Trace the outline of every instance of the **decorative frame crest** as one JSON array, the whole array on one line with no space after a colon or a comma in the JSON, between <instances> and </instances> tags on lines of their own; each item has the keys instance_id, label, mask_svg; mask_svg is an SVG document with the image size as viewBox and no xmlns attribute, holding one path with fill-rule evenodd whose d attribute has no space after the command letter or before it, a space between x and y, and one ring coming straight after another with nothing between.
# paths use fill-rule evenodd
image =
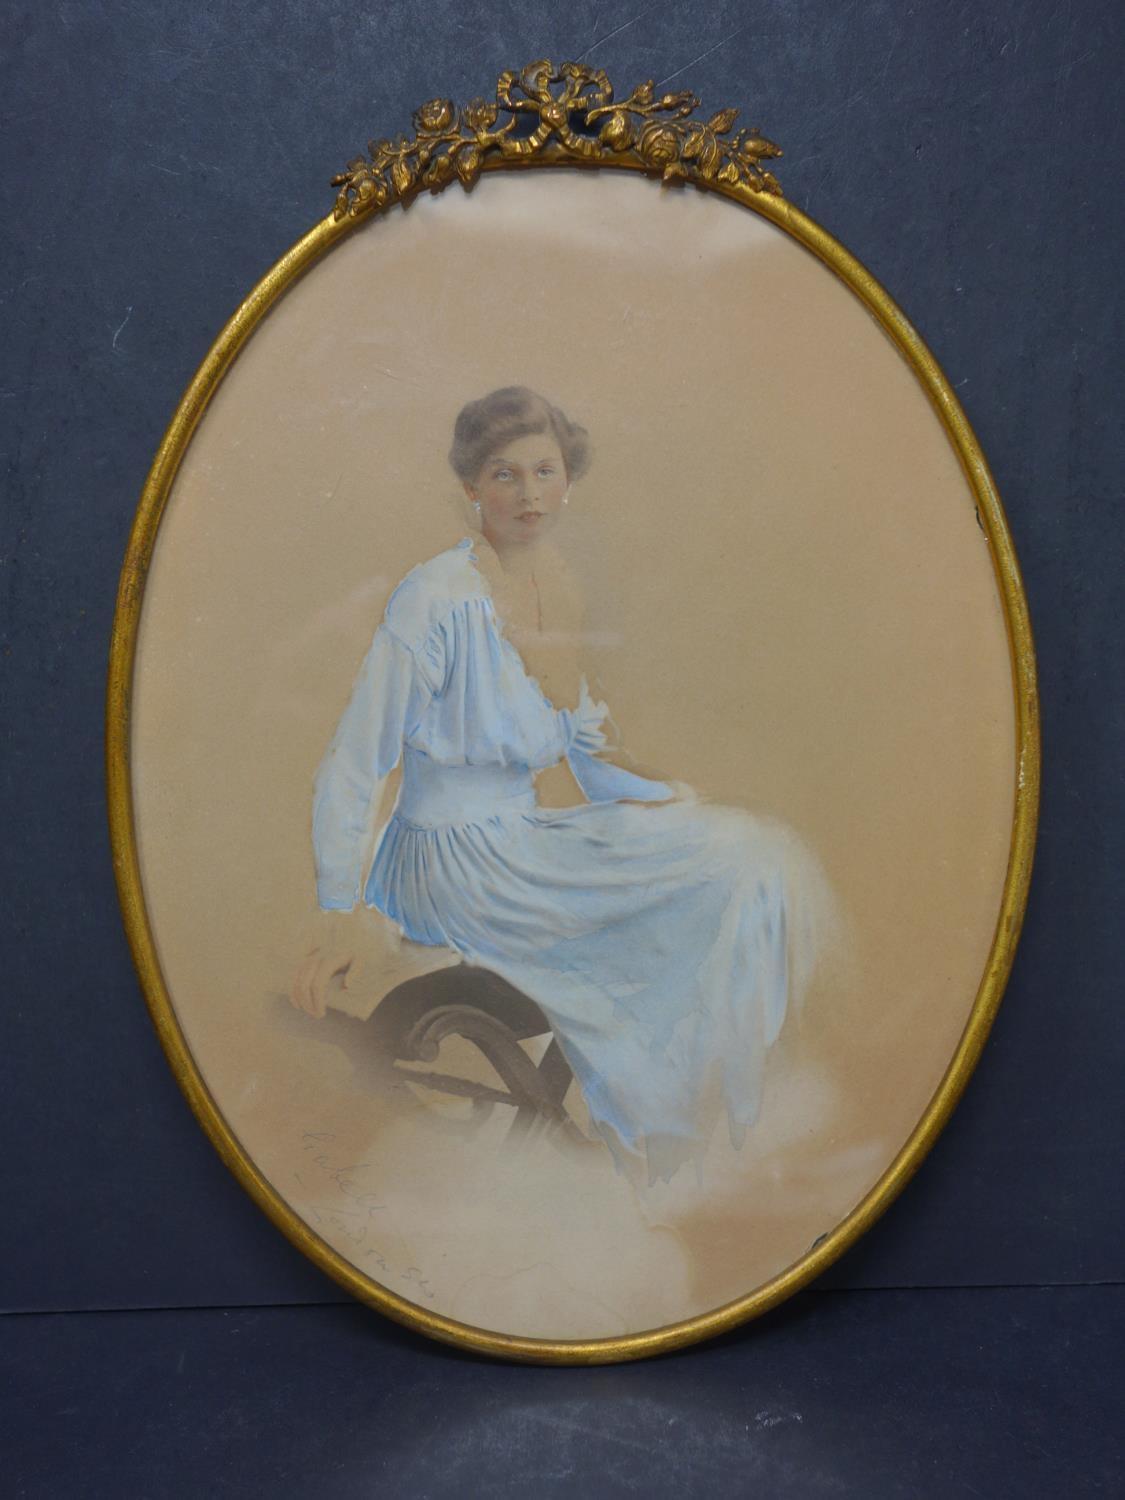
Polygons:
<instances>
[{"instance_id":1,"label":"decorative frame crest","mask_svg":"<svg viewBox=\"0 0 1125 1500\"><path fill-rule=\"evenodd\" d=\"M356 217L410 198L423 189L438 192L457 178L470 189L490 153L509 159L548 156L581 164L628 164L659 175L666 182L701 179L781 197L778 179L761 163L784 154L754 126L731 133L738 111L727 107L705 120L691 118L701 102L690 90L657 95L652 79L637 85L625 99L617 100L606 72L569 61L558 67L543 58L516 72L507 70L498 77L495 103L478 97L458 109L449 98L432 98L413 113L416 135L369 141L369 157L356 157L330 183L339 188L333 218Z\"/></svg>"}]
</instances>

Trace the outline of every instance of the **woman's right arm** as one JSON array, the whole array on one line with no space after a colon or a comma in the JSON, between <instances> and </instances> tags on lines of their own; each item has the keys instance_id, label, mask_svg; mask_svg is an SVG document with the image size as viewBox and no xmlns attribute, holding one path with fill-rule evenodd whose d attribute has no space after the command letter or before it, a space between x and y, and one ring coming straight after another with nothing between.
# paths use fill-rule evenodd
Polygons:
<instances>
[{"instance_id":1,"label":"woman's right arm","mask_svg":"<svg viewBox=\"0 0 1125 1500\"><path fill-rule=\"evenodd\" d=\"M379 625L353 686L351 696L314 778L312 825L318 903L323 911L351 911L359 901L369 848L371 810L383 781L398 762L416 690L417 675L412 651L384 624Z\"/></svg>"},{"instance_id":2,"label":"woman's right arm","mask_svg":"<svg viewBox=\"0 0 1125 1500\"><path fill-rule=\"evenodd\" d=\"M347 988L357 979L360 965L357 955L362 943L351 914L359 901L370 853L372 814L381 798L383 783L401 756L404 736L419 711L421 686L413 653L384 622L376 631L331 742L315 774L312 821L317 897L321 915L293 979L290 995L293 1005L318 1018L325 1014L329 985L338 977Z\"/></svg>"}]
</instances>

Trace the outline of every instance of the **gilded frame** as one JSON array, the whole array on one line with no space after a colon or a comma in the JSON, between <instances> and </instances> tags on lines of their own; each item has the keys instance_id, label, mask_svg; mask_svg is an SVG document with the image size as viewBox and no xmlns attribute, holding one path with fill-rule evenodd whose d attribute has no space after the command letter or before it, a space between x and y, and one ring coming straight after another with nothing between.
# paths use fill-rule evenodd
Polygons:
<instances>
[{"instance_id":1,"label":"gilded frame","mask_svg":"<svg viewBox=\"0 0 1125 1500\"><path fill-rule=\"evenodd\" d=\"M430 101L414 113L415 135L376 142L334 179L336 203L261 279L222 330L184 394L164 435L143 488L120 578L110 652L106 713L106 761L109 823L116 879L126 931L145 999L174 1076L220 1156L255 1202L301 1251L352 1295L396 1321L440 1341L511 1360L556 1364L596 1364L657 1355L731 1329L769 1310L816 1278L859 1238L903 1190L942 1130L980 1057L1010 973L1027 903L1036 831L1041 770L1036 665L1027 601L1007 519L988 464L958 398L923 339L873 275L826 230L787 201L766 162L782 153L756 129L733 131L735 109L697 119L698 98L687 92L657 96L649 82L617 101L605 73L577 64L554 65L544 59L498 80L495 102L476 99L460 110L445 98ZM363 1275L314 1232L272 1186L241 1147L205 1083L185 1041L159 964L141 883L130 774L130 738L133 673L146 578L166 502L183 455L216 389L250 335L287 288L368 218L420 192L471 185L482 172L544 169L558 166L637 172L692 184L760 215L814 254L859 298L898 347L934 406L975 497L978 521L987 538L1009 643L1017 763L1007 872L992 944L967 1024L945 1074L911 1135L863 1201L819 1243L757 1290L712 1311L665 1327L620 1337L556 1341L495 1333L428 1311Z\"/></svg>"}]
</instances>

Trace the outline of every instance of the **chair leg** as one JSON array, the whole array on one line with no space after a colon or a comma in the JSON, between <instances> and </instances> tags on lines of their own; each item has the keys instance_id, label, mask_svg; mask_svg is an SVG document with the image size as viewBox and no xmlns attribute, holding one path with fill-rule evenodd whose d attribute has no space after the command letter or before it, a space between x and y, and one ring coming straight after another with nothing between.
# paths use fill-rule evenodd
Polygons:
<instances>
[{"instance_id":1,"label":"chair leg","mask_svg":"<svg viewBox=\"0 0 1125 1500\"><path fill-rule=\"evenodd\" d=\"M557 1038L553 1036L540 1062L538 1072L543 1082L546 1095L553 1105L561 1108L573 1077L573 1073L563 1053Z\"/></svg>"},{"instance_id":2,"label":"chair leg","mask_svg":"<svg viewBox=\"0 0 1125 1500\"><path fill-rule=\"evenodd\" d=\"M537 1132L535 1127L545 1119L537 1107L525 1103L518 1107L505 1136L505 1146L513 1146L527 1144Z\"/></svg>"}]
</instances>

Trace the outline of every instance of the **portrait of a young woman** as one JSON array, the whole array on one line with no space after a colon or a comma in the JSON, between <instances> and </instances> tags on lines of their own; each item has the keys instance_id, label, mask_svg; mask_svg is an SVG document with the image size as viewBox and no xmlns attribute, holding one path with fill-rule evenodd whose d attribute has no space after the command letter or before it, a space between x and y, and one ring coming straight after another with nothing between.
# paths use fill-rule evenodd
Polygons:
<instances>
[{"instance_id":1,"label":"portrait of a young woman","mask_svg":"<svg viewBox=\"0 0 1125 1500\"><path fill-rule=\"evenodd\" d=\"M324 1015L329 984L353 964L355 921L390 919L410 942L453 950L465 963L500 975L540 1006L582 1092L593 1129L622 1168L649 1180L670 1178L685 1161L701 1158L721 1116L736 1147L758 1116L765 1055L801 998L834 924L832 895L815 855L781 822L707 802L682 783L641 775L621 763L606 703L594 700L581 668L582 590L550 541L593 460L590 435L549 400L526 387L505 387L466 404L457 417L449 459L463 486L477 532L411 570L392 594L316 779L312 818L318 901L325 914L324 940L302 959L293 981L292 1002L315 1017ZM369 848L370 813L384 778L402 761L402 781L391 815ZM560 764L569 769L572 805L540 806L535 778Z\"/></svg>"}]
</instances>

